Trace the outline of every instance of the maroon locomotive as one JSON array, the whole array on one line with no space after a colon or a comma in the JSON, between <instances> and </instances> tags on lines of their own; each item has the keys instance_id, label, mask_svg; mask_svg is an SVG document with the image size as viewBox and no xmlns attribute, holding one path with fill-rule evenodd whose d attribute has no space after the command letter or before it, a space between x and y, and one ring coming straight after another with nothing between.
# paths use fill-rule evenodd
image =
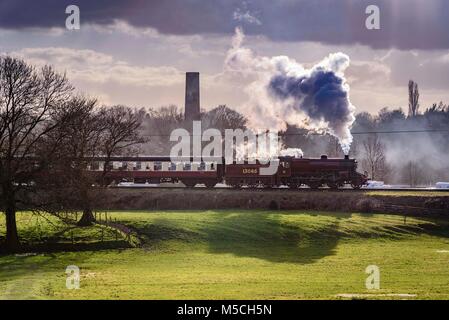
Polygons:
<instances>
[{"instance_id":1,"label":"maroon locomotive","mask_svg":"<svg viewBox=\"0 0 449 320\"><path fill-rule=\"evenodd\" d=\"M110 183L118 183L124 181L153 184L182 182L186 187L193 187L198 184L203 184L207 187L211 188L220 183L226 184L235 188L246 187L250 188L263 187L267 188L272 187L287 186L291 188L298 188L304 185L314 189L326 186L333 189L337 189L348 184L357 190L367 182L367 177L357 172L357 161L348 157L331 159L324 156L318 159L312 159L283 156L274 160L275 170L268 173L262 168L268 168L270 164L255 163L249 162L224 164L224 158L212 158L196 161L190 158L182 159L177 159L177 162L172 162L170 157L114 157L110 163L107 172L107 178ZM93 172L103 172L105 168L101 158L96 158L88 169Z\"/></svg>"}]
</instances>

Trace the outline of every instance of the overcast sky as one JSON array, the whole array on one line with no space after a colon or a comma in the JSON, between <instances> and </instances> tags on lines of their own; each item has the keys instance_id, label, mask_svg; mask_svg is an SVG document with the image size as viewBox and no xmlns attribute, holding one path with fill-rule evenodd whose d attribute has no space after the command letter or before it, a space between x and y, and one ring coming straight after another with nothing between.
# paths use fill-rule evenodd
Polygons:
<instances>
[{"instance_id":1,"label":"overcast sky","mask_svg":"<svg viewBox=\"0 0 449 320\"><path fill-rule=\"evenodd\" d=\"M421 93L421 104L423 108L441 100L449 104L449 32L448 28L449 0L322 0L305 1L297 0L245 1L223 0L121 0L78 1L74 0L0 0L0 52L17 56L36 64L52 64L59 70L66 72L79 91L99 98L103 103L122 104L139 107L157 107L170 104L183 106L185 71L201 71L202 107L206 109L222 104L238 109L248 97L242 89L247 79L231 76L224 71L224 61L236 27L241 26L247 35L244 45L262 56L286 55L307 66L311 66L331 53L341 51L350 56L351 64L345 73L351 88L351 99L358 111L376 112L383 107L407 107L407 85L409 78L418 81ZM79 5L81 13L81 30L65 30L66 7L71 4ZM365 26L365 9L371 3L380 7L381 30L367 30Z\"/></svg>"}]
</instances>

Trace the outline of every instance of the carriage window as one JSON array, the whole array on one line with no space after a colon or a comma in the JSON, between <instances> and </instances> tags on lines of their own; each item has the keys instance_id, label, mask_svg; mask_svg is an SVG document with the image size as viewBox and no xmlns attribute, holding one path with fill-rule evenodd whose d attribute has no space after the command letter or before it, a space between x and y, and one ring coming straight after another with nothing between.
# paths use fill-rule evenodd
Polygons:
<instances>
[{"instance_id":1,"label":"carriage window","mask_svg":"<svg viewBox=\"0 0 449 320\"><path fill-rule=\"evenodd\" d=\"M119 169L123 170L127 170L128 166L128 163L126 162L122 162L121 168Z\"/></svg>"},{"instance_id":2,"label":"carriage window","mask_svg":"<svg viewBox=\"0 0 449 320\"><path fill-rule=\"evenodd\" d=\"M176 163L170 163L169 170L170 171L176 171L177 168Z\"/></svg>"},{"instance_id":3,"label":"carriage window","mask_svg":"<svg viewBox=\"0 0 449 320\"><path fill-rule=\"evenodd\" d=\"M215 165L213 162L211 165L211 170L215 170Z\"/></svg>"},{"instance_id":4,"label":"carriage window","mask_svg":"<svg viewBox=\"0 0 449 320\"><path fill-rule=\"evenodd\" d=\"M198 168L198 171L205 171L206 169L206 164L205 162L201 162Z\"/></svg>"},{"instance_id":5,"label":"carriage window","mask_svg":"<svg viewBox=\"0 0 449 320\"><path fill-rule=\"evenodd\" d=\"M161 171L162 169L162 162L156 162L154 165L154 171Z\"/></svg>"},{"instance_id":6,"label":"carriage window","mask_svg":"<svg viewBox=\"0 0 449 320\"><path fill-rule=\"evenodd\" d=\"M184 163L184 167L183 170L186 171L191 171L191 163L186 163L185 165Z\"/></svg>"},{"instance_id":7,"label":"carriage window","mask_svg":"<svg viewBox=\"0 0 449 320\"><path fill-rule=\"evenodd\" d=\"M138 171L142 170L142 163L140 162L136 162L134 168L134 170L140 170Z\"/></svg>"}]
</instances>

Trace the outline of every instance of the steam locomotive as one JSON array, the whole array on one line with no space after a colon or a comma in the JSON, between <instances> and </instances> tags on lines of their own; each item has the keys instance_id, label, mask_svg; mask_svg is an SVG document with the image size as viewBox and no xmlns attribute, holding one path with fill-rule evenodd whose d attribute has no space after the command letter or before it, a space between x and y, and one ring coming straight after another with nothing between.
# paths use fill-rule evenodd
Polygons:
<instances>
[{"instance_id":1,"label":"steam locomotive","mask_svg":"<svg viewBox=\"0 0 449 320\"><path fill-rule=\"evenodd\" d=\"M357 172L357 161L346 155L344 159L338 158L329 158L324 155L317 159L283 156L271 161L275 161L276 170L267 174L263 168L267 168L271 165L258 162L246 162L240 163L236 162L225 164L225 158L210 158L195 162L193 158L185 159L178 159L173 163L170 157L114 157L107 165L109 170L104 170L105 162L100 158L93 159L88 169L90 172L100 174L107 171L107 183L112 184L117 184L125 181L129 182L153 184L182 182L187 188L192 188L199 184L203 184L209 188L221 183L237 188L265 188L278 187L282 185L293 189L305 186L315 189L326 186L332 189L336 189L348 185L357 190L367 183L367 177Z\"/></svg>"}]
</instances>

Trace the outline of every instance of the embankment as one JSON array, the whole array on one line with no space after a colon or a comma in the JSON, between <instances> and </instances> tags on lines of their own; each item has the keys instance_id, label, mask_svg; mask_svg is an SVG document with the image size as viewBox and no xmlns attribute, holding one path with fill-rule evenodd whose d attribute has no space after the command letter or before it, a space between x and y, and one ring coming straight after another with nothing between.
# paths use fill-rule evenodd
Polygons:
<instances>
[{"instance_id":1,"label":"embankment","mask_svg":"<svg viewBox=\"0 0 449 320\"><path fill-rule=\"evenodd\" d=\"M393 213L413 215L449 215L449 194L443 193L429 196L424 193L417 192L416 194L404 193L404 195L397 193L390 195L386 193L379 194L363 191L314 191L306 190L294 191L278 189L268 190L255 190L209 189L197 188L193 189L177 188L144 188L140 189L126 188L112 188L107 191L105 209L112 210L198 210L239 208L244 209L312 210L325 211L381 213Z\"/></svg>"}]
</instances>

